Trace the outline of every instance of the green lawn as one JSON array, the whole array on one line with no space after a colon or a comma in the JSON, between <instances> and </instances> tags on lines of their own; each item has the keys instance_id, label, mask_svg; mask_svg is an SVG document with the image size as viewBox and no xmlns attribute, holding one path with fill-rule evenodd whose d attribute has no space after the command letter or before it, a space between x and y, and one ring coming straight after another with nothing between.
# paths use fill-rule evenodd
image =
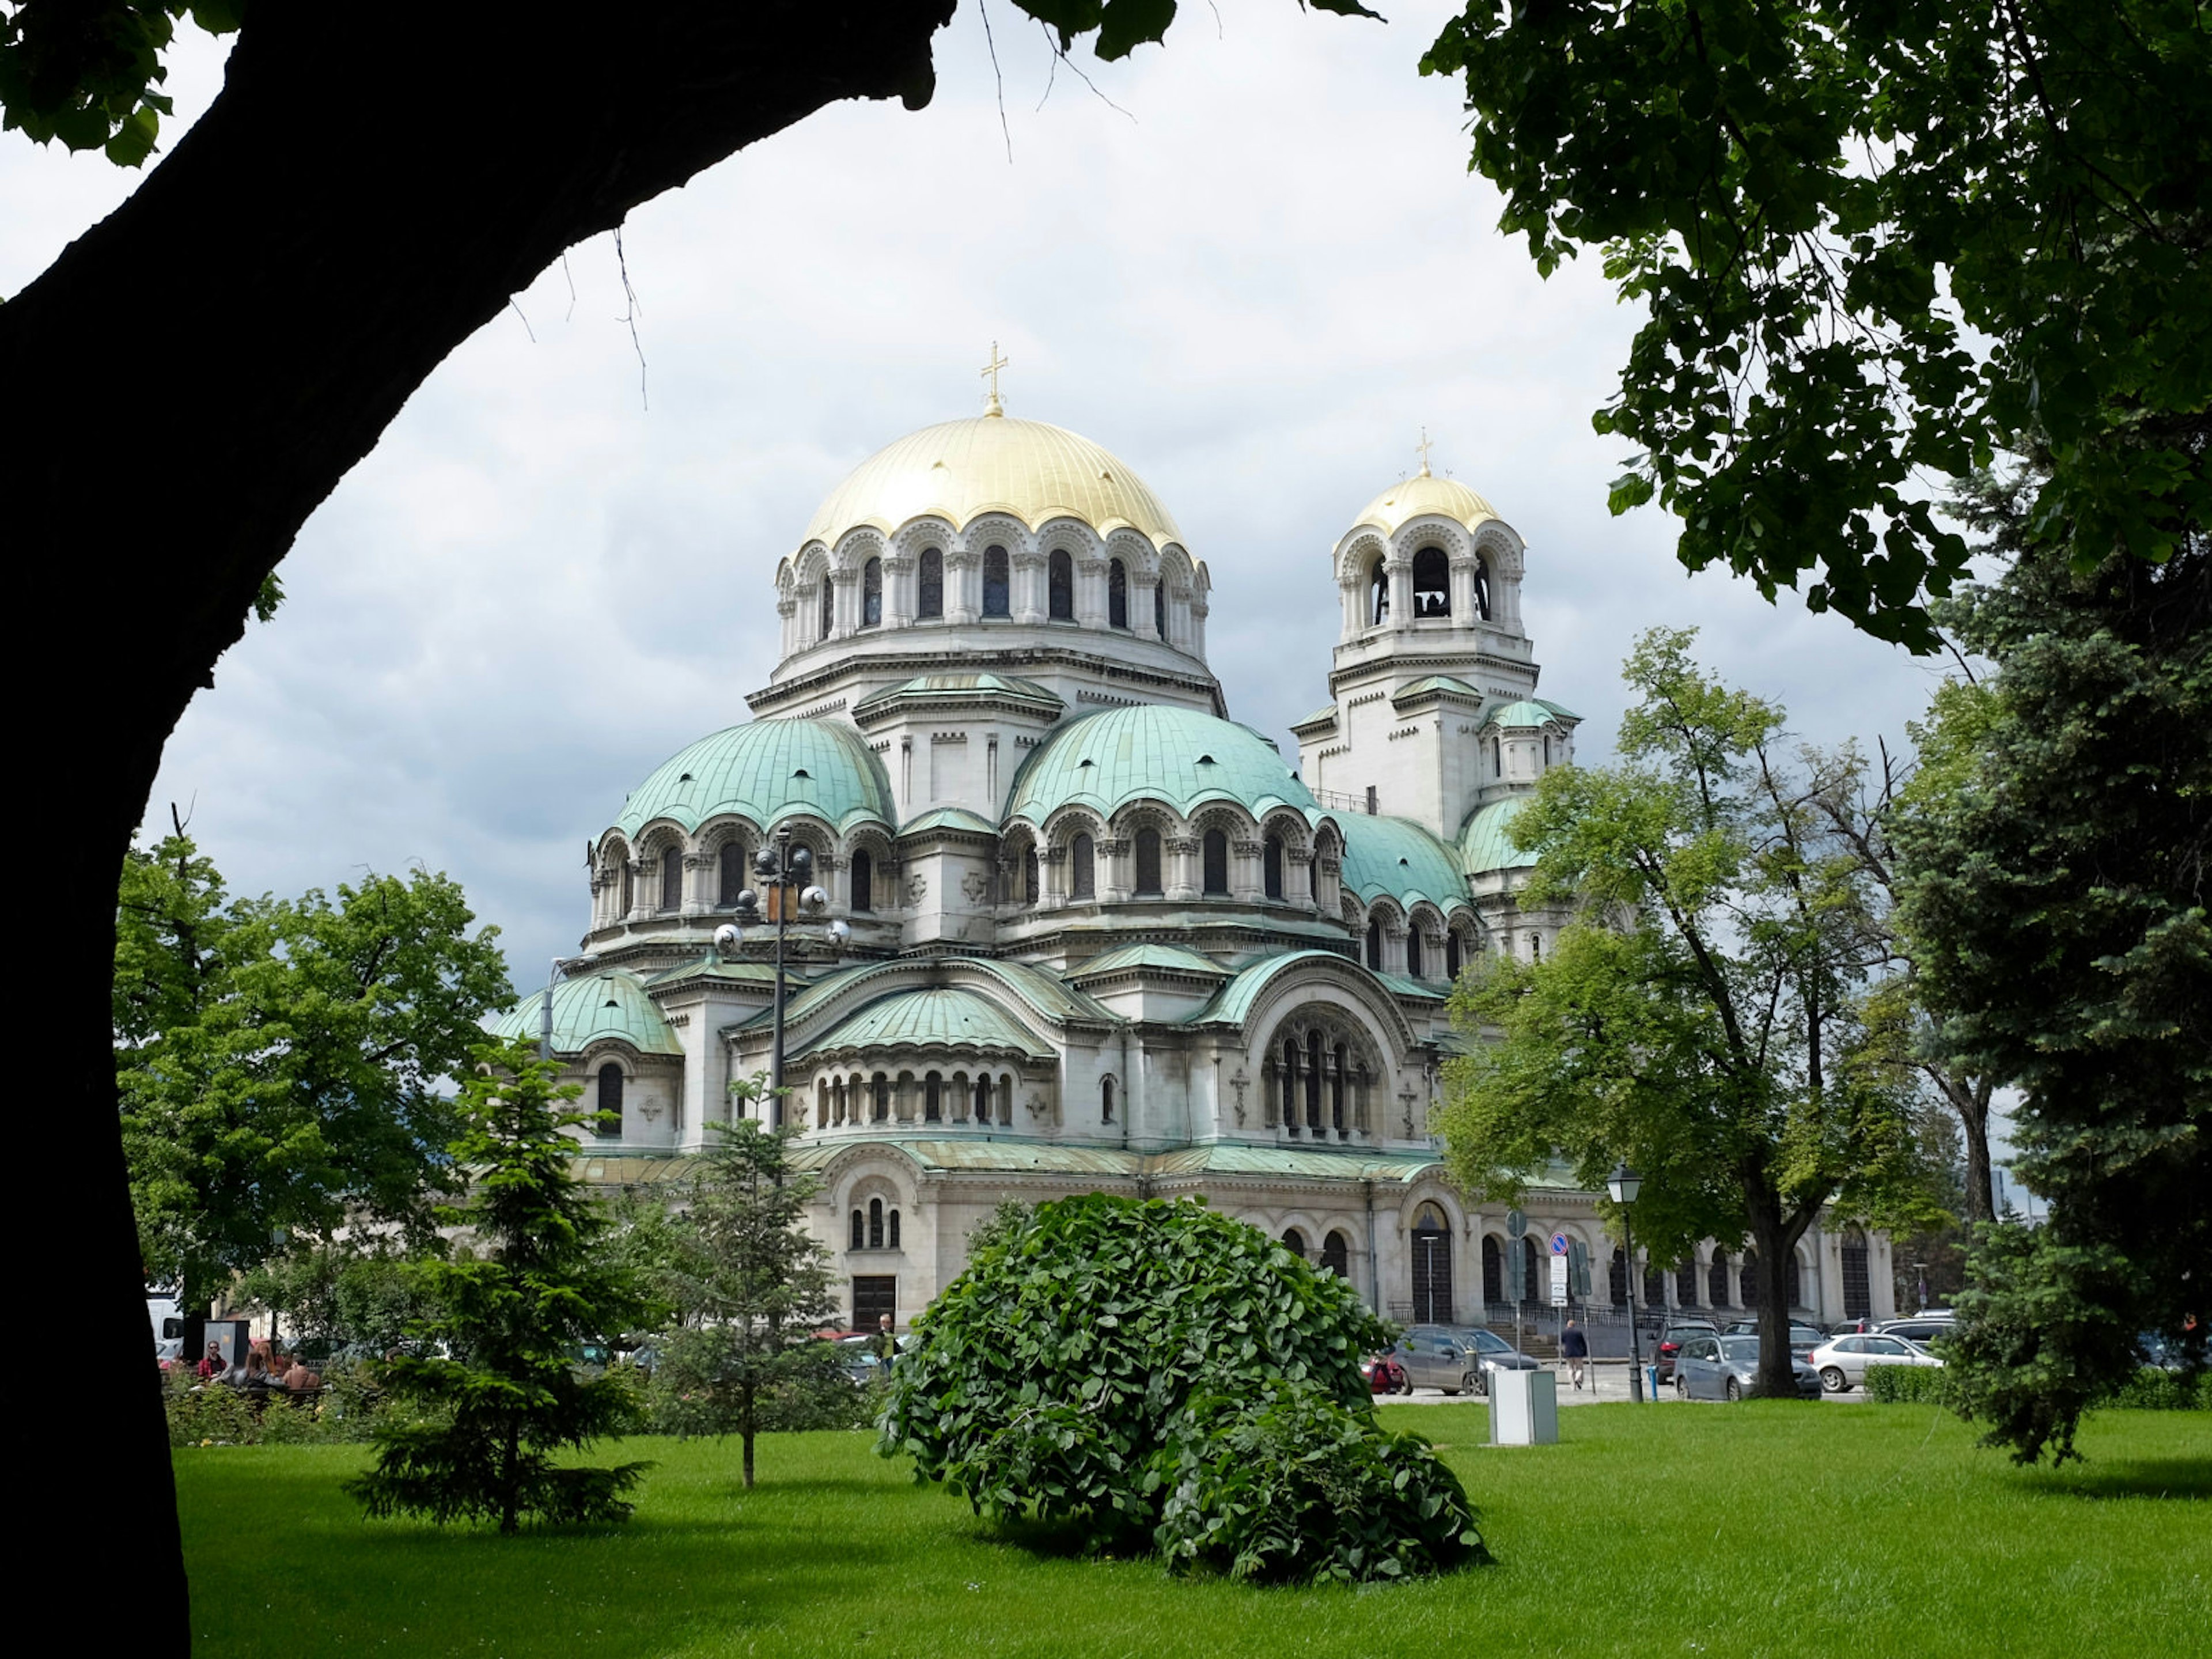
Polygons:
<instances>
[{"instance_id":1,"label":"green lawn","mask_svg":"<svg viewBox=\"0 0 2212 1659\"><path fill-rule=\"evenodd\" d=\"M1170 1579L1153 1564L1054 1559L1000 1540L942 1490L917 1488L860 1434L767 1437L761 1443L762 1487L742 1492L735 1443L640 1442L623 1451L659 1459L631 1524L603 1534L519 1536L363 1521L336 1486L366 1455L357 1447L184 1449L175 1456L200 1651L520 1655L1007 1656L1312 1655L1421 1659L1498 1655L1975 1656L2207 1653L2212 1643L2212 1419L2202 1413L2105 1413L2084 1425L2087 1468L2027 1472L1972 1446L1971 1429L1933 1408L1761 1402L1735 1407L1591 1406L1561 1413L1563 1443L1553 1448L1486 1449L1477 1406L1394 1408L1386 1421L1428 1434L1446 1449L1478 1504L1498 1565L1417 1584L1356 1590L1272 1591Z\"/></svg>"}]
</instances>

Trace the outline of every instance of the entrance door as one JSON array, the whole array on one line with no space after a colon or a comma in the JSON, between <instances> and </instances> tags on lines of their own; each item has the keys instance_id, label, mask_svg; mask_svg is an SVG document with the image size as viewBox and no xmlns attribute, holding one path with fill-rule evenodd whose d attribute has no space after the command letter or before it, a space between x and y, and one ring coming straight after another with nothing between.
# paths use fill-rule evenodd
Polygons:
<instances>
[{"instance_id":1,"label":"entrance door","mask_svg":"<svg viewBox=\"0 0 2212 1659\"><path fill-rule=\"evenodd\" d=\"M872 1334L878 1329L879 1318L888 1314L896 1324L896 1275L854 1276L852 1279L852 1329Z\"/></svg>"},{"instance_id":2,"label":"entrance door","mask_svg":"<svg viewBox=\"0 0 2212 1659\"><path fill-rule=\"evenodd\" d=\"M1450 1236L1440 1210L1434 1205L1422 1206L1411 1236L1413 1322L1449 1324L1454 1319Z\"/></svg>"}]
</instances>

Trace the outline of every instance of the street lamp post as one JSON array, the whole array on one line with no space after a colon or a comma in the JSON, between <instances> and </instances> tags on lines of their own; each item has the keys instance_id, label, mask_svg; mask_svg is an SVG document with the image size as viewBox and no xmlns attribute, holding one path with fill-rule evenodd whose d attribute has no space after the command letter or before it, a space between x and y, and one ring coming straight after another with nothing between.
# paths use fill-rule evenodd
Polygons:
<instances>
[{"instance_id":1,"label":"street lamp post","mask_svg":"<svg viewBox=\"0 0 2212 1659\"><path fill-rule=\"evenodd\" d=\"M1620 1162L1607 1183L1610 1196L1620 1209L1624 1230L1625 1281L1627 1291L1632 1354L1631 1400L1641 1403L1644 1399L1637 1317L1635 1287L1636 1271L1630 1210L1640 1190L1640 1179Z\"/></svg>"},{"instance_id":2,"label":"street lamp post","mask_svg":"<svg viewBox=\"0 0 2212 1659\"><path fill-rule=\"evenodd\" d=\"M796 906L809 917L818 916L829 908L829 895L812 882L814 857L804 842L794 842L788 826L779 826L772 832L773 845L764 845L755 858L755 872L772 896L769 905L775 925L773 1024L769 1087L771 1127L781 1128L785 1121L783 1088L785 1054L785 962L787 934L796 889ZM743 940L744 927L761 924L760 896L750 889L738 894L735 907L739 923L718 928L714 939L718 948L732 949ZM849 927L842 920L831 921L829 930L831 939L841 941L849 936Z\"/></svg>"}]
</instances>

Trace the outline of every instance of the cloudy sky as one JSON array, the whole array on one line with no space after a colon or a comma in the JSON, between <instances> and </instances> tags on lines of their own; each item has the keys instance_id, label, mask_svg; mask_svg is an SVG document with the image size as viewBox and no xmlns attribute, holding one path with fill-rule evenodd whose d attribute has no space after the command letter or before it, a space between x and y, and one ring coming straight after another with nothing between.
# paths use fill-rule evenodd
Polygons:
<instances>
[{"instance_id":1,"label":"cloudy sky","mask_svg":"<svg viewBox=\"0 0 2212 1659\"><path fill-rule=\"evenodd\" d=\"M1497 234L1498 197L1470 174L1458 92L1415 70L1447 7L1391 3L1388 25L1303 13L1286 0L1188 7L1165 46L1075 79L1004 0L992 9L1000 77L973 3L939 40L935 103L836 106L640 210L624 232L636 343L611 238L579 246L443 366L306 529L282 570L288 603L226 659L173 739L150 809L160 822L174 799L238 890L293 892L419 862L460 878L526 988L577 940L588 911L582 848L660 759L746 712L774 664L773 571L821 497L868 453L916 427L981 410L980 365L999 341L1009 412L1069 426L1115 451L1161 495L1214 576L1209 650L1236 716L1274 733L1322 702L1338 613L1328 550L1366 501L1412 467L1422 427L1436 439L1435 463L1481 489L1530 544L1525 605L1549 696L1585 714L1583 758L1605 758L1621 705L1618 665L1642 627L1697 625L1709 663L1786 705L1808 739L1900 738L1932 685L1935 669L1717 573L1691 579L1673 560L1671 522L1655 509L1612 520L1603 501L1625 447L1589 430L1634 325L1592 267L1538 281L1522 246ZM101 159L40 151L11 133L0 144L0 294L18 290L132 184ZM221 48L192 36L172 79L185 120L220 83Z\"/></svg>"}]
</instances>

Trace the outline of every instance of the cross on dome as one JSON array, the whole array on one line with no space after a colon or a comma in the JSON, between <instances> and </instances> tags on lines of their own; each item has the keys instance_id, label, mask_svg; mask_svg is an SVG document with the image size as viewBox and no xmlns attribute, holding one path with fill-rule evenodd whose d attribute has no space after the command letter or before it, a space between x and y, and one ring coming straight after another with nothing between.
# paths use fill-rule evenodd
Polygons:
<instances>
[{"instance_id":1,"label":"cross on dome","mask_svg":"<svg viewBox=\"0 0 2212 1659\"><path fill-rule=\"evenodd\" d=\"M1428 453L1433 447L1424 425L1421 428L1421 440L1416 447L1421 461L1419 476L1425 478L1431 476Z\"/></svg>"},{"instance_id":2,"label":"cross on dome","mask_svg":"<svg viewBox=\"0 0 2212 1659\"><path fill-rule=\"evenodd\" d=\"M982 370L981 377L989 380L986 412L987 416L1004 416L999 390L999 374L1010 362L1000 356L998 341L992 342L990 360Z\"/></svg>"}]
</instances>

